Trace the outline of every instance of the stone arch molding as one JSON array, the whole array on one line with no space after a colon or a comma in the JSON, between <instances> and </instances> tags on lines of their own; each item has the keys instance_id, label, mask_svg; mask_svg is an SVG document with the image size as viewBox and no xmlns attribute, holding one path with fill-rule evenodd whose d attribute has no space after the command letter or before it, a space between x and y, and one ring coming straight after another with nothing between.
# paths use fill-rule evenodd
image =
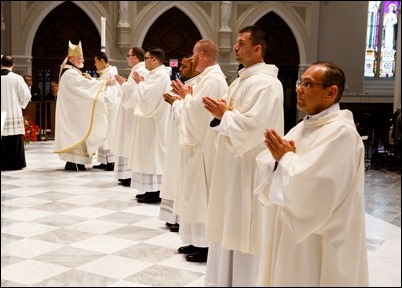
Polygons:
<instances>
[{"instance_id":1,"label":"stone arch molding","mask_svg":"<svg viewBox=\"0 0 402 288\"><path fill-rule=\"evenodd\" d=\"M135 29L131 38L133 43L140 45L143 41L149 28L156 20L161 15L172 7L176 7L181 10L191 19L198 29L202 37L216 39L212 18L206 14L196 2L188 1L178 1L172 2L156 1L146 6L136 17L137 28ZM250 8L237 21L236 33L242 27L254 24L257 18L259 19L271 11L277 14L287 23L294 35L299 49L299 58L301 63L307 63L307 59L315 59L314 51L317 49L312 46L312 33L307 26L290 7L285 4L272 1L268 1ZM26 13L37 16L28 18L27 22L21 24L22 26L21 37L26 40L25 51L20 51L21 55L31 56L33 42L36 32L44 18L56 7L65 1L36 1ZM74 1L72 2L82 9L94 23L100 34L100 19L102 15L111 20L109 13L98 3L94 1ZM106 39L114 39L109 19L107 22L106 33ZM109 51L114 42L106 41L106 50Z\"/></svg>"},{"instance_id":2,"label":"stone arch molding","mask_svg":"<svg viewBox=\"0 0 402 288\"><path fill-rule=\"evenodd\" d=\"M155 1L153 5L148 5L138 14L136 19L137 27L132 37L132 43L141 46L145 37L151 26L158 18L160 16L168 10L173 7L177 8L184 12L193 22L201 34L202 38L206 38L215 39L213 27L209 24L212 22L208 15L206 15L198 5L197 3L190 1L176 1L172 2L166 1Z\"/></svg>"},{"instance_id":3,"label":"stone arch molding","mask_svg":"<svg viewBox=\"0 0 402 288\"><path fill-rule=\"evenodd\" d=\"M23 23L22 35L26 40L25 51L21 53L28 55L32 57L32 49L34 38L39 27L45 17L55 8L61 4L66 1L36 1L35 3L27 13L37 16L28 18L32 22ZM85 12L92 21L97 28L99 33L101 29L101 24L100 22L101 16L105 16L107 19L110 18L108 12L100 5L94 1L71 1L76 5ZM107 21L106 30L106 39L114 39L111 30L107 28L110 27L110 19L108 24ZM106 48L108 51L108 46L112 44L110 41L106 43ZM66 53L68 47L66 42Z\"/></svg>"},{"instance_id":4,"label":"stone arch molding","mask_svg":"<svg viewBox=\"0 0 402 288\"><path fill-rule=\"evenodd\" d=\"M268 1L249 9L246 13L239 18L237 23L236 32L243 27L250 25L253 25L256 21L264 16L269 12L273 12L280 16L287 24L293 33L296 40L298 46L300 63L306 63L306 59L312 59L308 54L308 49L306 48L311 46L311 38L305 23L303 23L299 16L288 6L284 4L273 1Z\"/></svg>"}]
</instances>

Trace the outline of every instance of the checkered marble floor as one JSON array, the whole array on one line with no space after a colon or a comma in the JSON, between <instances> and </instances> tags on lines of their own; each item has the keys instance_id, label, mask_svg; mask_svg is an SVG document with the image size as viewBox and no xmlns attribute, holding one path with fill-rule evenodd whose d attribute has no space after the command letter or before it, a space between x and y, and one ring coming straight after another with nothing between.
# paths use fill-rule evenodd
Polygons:
<instances>
[{"instance_id":1,"label":"checkered marble floor","mask_svg":"<svg viewBox=\"0 0 402 288\"><path fill-rule=\"evenodd\" d=\"M59 286L82 287L86 286L109 287L148 287L152 286L199 287L204 285L205 264L186 262L183 255L177 253L177 248L183 245L177 233L170 232L163 221L159 220L159 204L139 204L134 198L134 191L129 188L118 185L111 172L90 168L80 172L64 171L64 163L52 152L53 141L31 142L26 147L27 167L19 171L1 171L1 287L35 286L40 287ZM371 287L401 287L401 272L400 185L401 175L372 170L367 170L367 178L368 185L366 212Z\"/></svg>"}]
</instances>

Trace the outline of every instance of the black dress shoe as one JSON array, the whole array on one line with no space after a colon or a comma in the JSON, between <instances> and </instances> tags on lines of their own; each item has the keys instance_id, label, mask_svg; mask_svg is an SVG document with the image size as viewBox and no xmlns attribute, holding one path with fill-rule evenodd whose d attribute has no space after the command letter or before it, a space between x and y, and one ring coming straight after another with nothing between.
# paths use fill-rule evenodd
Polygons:
<instances>
[{"instance_id":1,"label":"black dress shoe","mask_svg":"<svg viewBox=\"0 0 402 288\"><path fill-rule=\"evenodd\" d=\"M85 165L81 164L77 164L78 168L79 171L83 171L87 169L86 168Z\"/></svg>"},{"instance_id":2,"label":"black dress shoe","mask_svg":"<svg viewBox=\"0 0 402 288\"><path fill-rule=\"evenodd\" d=\"M174 225L176 224L172 224L168 222L166 222L165 225L169 228ZM137 194L137 196L138 196L138 195Z\"/></svg>"},{"instance_id":3,"label":"black dress shoe","mask_svg":"<svg viewBox=\"0 0 402 288\"><path fill-rule=\"evenodd\" d=\"M202 248L191 245L187 245L189 246L183 246L178 248L178 252L181 254L194 254L200 252Z\"/></svg>"},{"instance_id":4,"label":"black dress shoe","mask_svg":"<svg viewBox=\"0 0 402 288\"><path fill-rule=\"evenodd\" d=\"M126 187L130 187L131 183L131 178L126 178L128 179L119 179L120 183L118 183Z\"/></svg>"},{"instance_id":5,"label":"black dress shoe","mask_svg":"<svg viewBox=\"0 0 402 288\"><path fill-rule=\"evenodd\" d=\"M156 195L151 194L149 195L148 195L142 198L137 198L137 202L140 203L159 203L161 202L161 198L160 197Z\"/></svg>"},{"instance_id":6,"label":"black dress shoe","mask_svg":"<svg viewBox=\"0 0 402 288\"><path fill-rule=\"evenodd\" d=\"M109 164L108 162L105 168L106 171L114 171L114 162L110 162Z\"/></svg>"},{"instance_id":7,"label":"black dress shoe","mask_svg":"<svg viewBox=\"0 0 402 288\"><path fill-rule=\"evenodd\" d=\"M70 171L81 171L86 170L85 165L81 164L77 164L72 162L66 162L65 166L65 170Z\"/></svg>"},{"instance_id":8,"label":"black dress shoe","mask_svg":"<svg viewBox=\"0 0 402 288\"><path fill-rule=\"evenodd\" d=\"M150 192L144 192L146 193L138 194L135 196L137 200L138 199L144 198L149 195Z\"/></svg>"},{"instance_id":9,"label":"black dress shoe","mask_svg":"<svg viewBox=\"0 0 402 288\"><path fill-rule=\"evenodd\" d=\"M170 232L178 232L179 230L179 224L175 223L177 224L173 224L173 225L169 227Z\"/></svg>"},{"instance_id":10,"label":"black dress shoe","mask_svg":"<svg viewBox=\"0 0 402 288\"><path fill-rule=\"evenodd\" d=\"M208 248L200 248L198 249L203 249L197 253L193 254L189 254L185 256L186 261L191 262L205 262L207 261L208 253Z\"/></svg>"},{"instance_id":11,"label":"black dress shoe","mask_svg":"<svg viewBox=\"0 0 402 288\"><path fill-rule=\"evenodd\" d=\"M106 169L107 165L102 163L98 165L94 165L93 168L98 169Z\"/></svg>"},{"instance_id":12,"label":"black dress shoe","mask_svg":"<svg viewBox=\"0 0 402 288\"><path fill-rule=\"evenodd\" d=\"M71 162L66 162L65 167L64 169L70 171L78 171L76 164Z\"/></svg>"}]
</instances>

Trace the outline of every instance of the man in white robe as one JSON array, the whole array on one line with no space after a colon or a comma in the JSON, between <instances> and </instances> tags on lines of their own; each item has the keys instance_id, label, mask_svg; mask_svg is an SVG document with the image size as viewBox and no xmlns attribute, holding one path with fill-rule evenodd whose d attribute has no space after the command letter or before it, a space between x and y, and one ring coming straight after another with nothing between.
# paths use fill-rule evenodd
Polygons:
<instances>
[{"instance_id":1,"label":"man in white robe","mask_svg":"<svg viewBox=\"0 0 402 288\"><path fill-rule=\"evenodd\" d=\"M120 86L116 85L112 86L106 87L104 94L105 102L107 108L108 114L108 128L107 135L106 139L102 145L98 148L97 161L102 164L92 166L94 168L103 169L107 171L114 171L115 156L110 149L110 144L113 138L115 127L114 123L116 122L115 118L117 113L117 103L120 91ZM94 56L94 63L98 73L100 74L98 79L102 80L107 79L115 79L115 77L118 73L117 67L109 64L108 57L103 51Z\"/></svg>"},{"instance_id":2,"label":"man in white robe","mask_svg":"<svg viewBox=\"0 0 402 288\"><path fill-rule=\"evenodd\" d=\"M1 171L6 170L19 170L26 167L25 146L24 140L25 126L22 110L26 108L32 97L30 92L22 76L12 71L14 67L14 61L11 55L2 55L1 62L1 102L2 120L1 143Z\"/></svg>"},{"instance_id":3,"label":"man in white robe","mask_svg":"<svg viewBox=\"0 0 402 288\"><path fill-rule=\"evenodd\" d=\"M213 114L216 119L211 123L218 134L216 144L216 153L209 197L206 231L206 236L210 243L205 280L207 286L236 286L251 287L256 285L260 257L262 210L257 198L253 196L256 168L255 157L265 148L262 136L265 127L273 127L283 133L284 126L283 103L283 86L277 77L278 67L264 63L264 56L267 45L264 31L257 26L249 26L240 30L234 49L237 61L245 67L239 71L239 77L230 85L226 101L220 101L207 97L203 98L205 108Z\"/></svg>"},{"instance_id":4,"label":"man in white robe","mask_svg":"<svg viewBox=\"0 0 402 288\"><path fill-rule=\"evenodd\" d=\"M168 127L168 135L166 155L163 172L160 194L161 199L159 219L166 221L166 224L171 232L179 232L179 217L173 210L176 192L179 190L180 177L176 177L179 170L180 160L179 136L179 132L176 121L179 119L179 111L183 104L181 101L175 104L175 109L171 108ZM185 86L195 88L197 76L199 73L196 69L191 56L183 57L179 70L181 74L181 81L184 81ZM163 96L165 101L170 105L177 100L181 99L177 94L169 93L165 93Z\"/></svg>"},{"instance_id":5,"label":"man in white robe","mask_svg":"<svg viewBox=\"0 0 402 288\"><path fill-rule=\"evenodd\" d=\"M84 65L84 61L81 43L74 45L69 41L68 55L61 65L58 96L56 104L56 113L54 153L59 154L60 159L66 161L65 170L81 171L86 169L85 164L91 164L93 156L106 137L108 127L107 116L107 109L105 103L103 91L107 85L114 85L111 79L99 81L84 73L80 70Z\"/></svg>"},{"instance_id":6,"label":"man in white robe","mask_svg":"<svg viewBox=\"0 0 402 288\"><path fill-rule=\"evenodd\" d=\"M282 138L271 128L265 129L265 137L267 149L257 156L257 163L261 178L260 184L255 192L266 207L266 216L264 250L258 280L258 286L268 286L339 287L369 286L365 222L364 193L364 145L356 129L352 113L348 110L340 110L339 102L344 89L345 79L343 71L333 63L321 62L314 64L305 71L297 83L297 108L308 115Z\"/></svg>"},{"instance_id":7,"label":"man in white robe","mask_svg":"<svg viewBox=\"0 0 402 288\"><path fill-rule=\"evenodd\" d=\"M118 110L116 122L116 128L114 136L111 142L111 152L116 155L114 171L114 177L124 186L130 187L131 182L131 176L132 172L128 165L128 161L132 131L132 126L134 119L133 112L134 114L135 100L134 94L137 87L132 76L134 72L145 78L148 76L149 72L145 67L144 59L145 51L140 47L131 47L127 53L127 62L131 69L129 76L126 78L120 75L116 75L115 78L120 85L122 94L118 101Z\"/></svg>"},{"instance_id":8,"label":"man in white robe","mask_svg":"<svg viewBox=\"0 0 402 288\"><path fill-rule=\"evenodd\" d=\"M142 191L144 196L136 199L140 203L160 203L160 189L163 173L163 169L166 151L168 122L170 106L163 99L162 95L170 90L170 86L171 82L168 70L163 64L164 56L163 50L159 48L149 49L145 54L145 66L150 72L146 80L134 71L133 78L137 87L136 91L133 96L135 98L134 119L130 144L131 148L129 156L129 166L132 170L131 185L130 187L135 190L135 194Z\"/></svg>"},{"instance_id":9,"label":"man in white robe","mask_svg":"<svg viewBox=\"0 0 402 288\"><path fill-rule=\"evenodd\" d=\"M215 157L215 141L217 133L209 125L213 117L203 106L202 97L208 95L217 100L225 97L228 89L226 78L216 61L219 51L218 45L210 39L201 39L195 45L193 51L193 61L200 73L197 77L197 85L192 91L185 86L180 81L172 82L173 91L183 99L181 103L177 101L172 104L182 104L180 112L179 121L180 166L179 168L180 188L176 194L174 205L174 212L180 216L180 228L179 232L182 242L189 245L178 248L179 253L187 254L184 258L190 262L206 262L208 253L208 242L205 237L205 227L207 216L208 197Z\"/></svg>"}]
</instances>

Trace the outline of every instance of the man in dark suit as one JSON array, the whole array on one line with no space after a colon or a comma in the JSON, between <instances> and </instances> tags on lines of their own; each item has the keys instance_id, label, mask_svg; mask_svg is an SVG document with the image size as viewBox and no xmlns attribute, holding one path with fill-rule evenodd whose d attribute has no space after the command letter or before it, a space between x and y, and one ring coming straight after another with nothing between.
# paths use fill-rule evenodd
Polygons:
<instances>
[{"instance_id":1,"label":"man in dark suit","mask_svg":"<svg viewBox=\"0 0 402 288\"><path fill-rule=\"evenodd\" d=\"M30 75L24 75L23 77L31 92L32 97L31 100L32 101L42 101L41 91L37 87L33 87L32 84L32 76Z\"/></svg>"}]
</instances>

